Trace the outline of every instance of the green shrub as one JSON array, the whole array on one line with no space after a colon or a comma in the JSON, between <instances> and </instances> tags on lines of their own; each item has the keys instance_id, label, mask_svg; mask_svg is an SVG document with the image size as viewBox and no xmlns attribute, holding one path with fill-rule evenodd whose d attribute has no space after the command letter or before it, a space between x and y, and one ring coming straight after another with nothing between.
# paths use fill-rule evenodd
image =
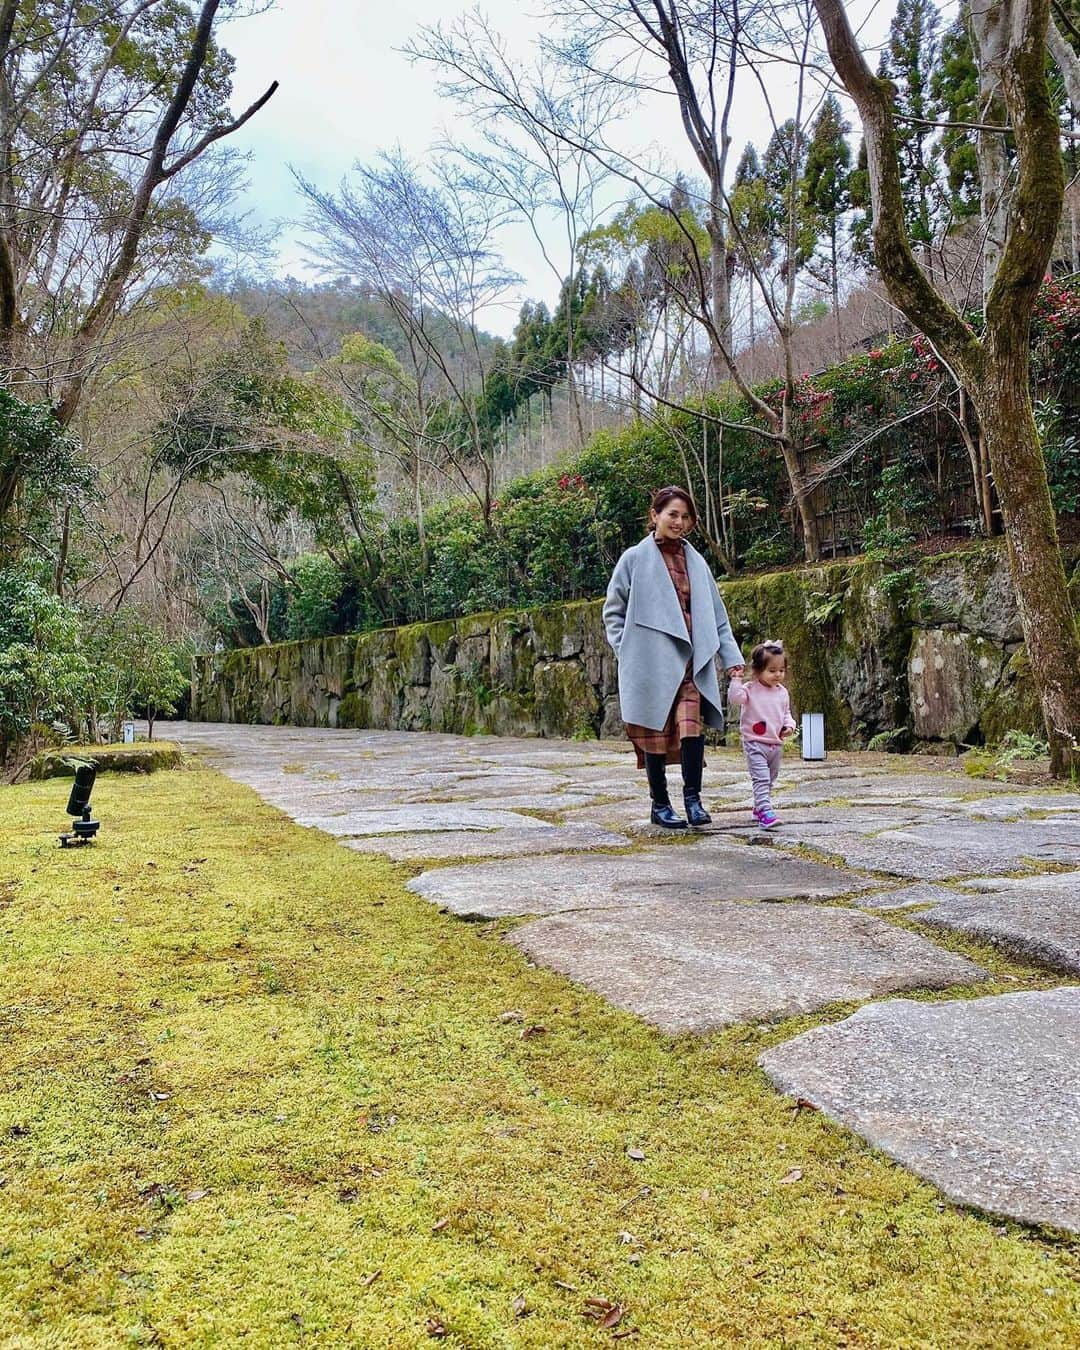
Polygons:
<instances>
[{"instance_id":1,"label":"green shrub","mask_svg":"<svg viewBox=\"0 0 1080 1350\"><path fill-rule=\"evenodd\" d=\"M335 613L343 588L343 575L340 567L325 554L303 554L292 563L291 570L293 584L288 594L284 625L284 636L291 639L319 636L335 631Z\"/></svg>"},{"instance_id":2,"label":"green shrub","mask_svg":"<svg viewBox=\"0 0 1080 1350\"><path fill-rule=\"evenodd\" d=\"M270 633L272 640L353 631L601 595L619 554L643 535L651 488L671 483L685 484L704 507L707 499L702 465L708 464L711 527L722 536L710 561L725 569L774 567L799 557L790 488L777 445L755 432L759 414L729 390L707 396L698 407L650 413L618 431L602 430L577 454L503 485L486 521L475 499L459 497L429 509L422 536L414 519L374 520L364 538L351 544L339 565L320 555L303 555L293 566L295 585L278 587L270 601ZM803 374L796 383L793 418L809 464L833 466L815 500L836 519L838 548L860 547L881 558L902 560L916 540L957 524L953 500L971 489L969 460L952 417L940 413L940 400L956 396L950 378L923 337L891 339L813 376ZM1050 484L1059 513L1080 512L1080 447L1072 432L1080 383L1080 287L1046 284L1036 313L1033 369ZM215 626L229 646L260 641L241 603L216 611ZM758 386L757 395L778 408L783 391L776 380Z\"/></svg>"},{"instance_id":3,"label":"green shrub","mask_svg":"<svg viewBox=\"0 0 1080 1350\"><path fill-rule=\"evenodd\" d=\"M91 668L81 646L77 612L43 587L23 568L0 569L0 766L7 765L26 743L38 739L53 721L76 722Z\"/></svg>"}]
</instances>

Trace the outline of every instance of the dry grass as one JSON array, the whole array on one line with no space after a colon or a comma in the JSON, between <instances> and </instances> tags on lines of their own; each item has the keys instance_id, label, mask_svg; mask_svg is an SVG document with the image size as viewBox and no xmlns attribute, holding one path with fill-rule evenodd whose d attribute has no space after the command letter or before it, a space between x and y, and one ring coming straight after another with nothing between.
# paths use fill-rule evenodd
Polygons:
<instances>
[{"instance_id":1,"label":"dry grass","mask_svg":"<svg viewBox=\"0 0 1080 1350\"><path fill-rule=\"evenodd\" d=\"M754 1065L762 1047L812 1022L671 1041L553 974L532 968L491 929L445 918L402 888L402 872L291 824L245 789L207 771L99 781L94 805L104 827L92 849L60 852L64 785L41 783L0 792L0 1343L6 1346L231 1345L550 1347L609 1345L621 1334L640 1346L1074 1347L1080 1322L1077 1242L954 1210L939 1194L812 1111L793 1112ZM607 1330L586 1315L592 1297L625 1310Z\"/></svg>"}]
</instances>

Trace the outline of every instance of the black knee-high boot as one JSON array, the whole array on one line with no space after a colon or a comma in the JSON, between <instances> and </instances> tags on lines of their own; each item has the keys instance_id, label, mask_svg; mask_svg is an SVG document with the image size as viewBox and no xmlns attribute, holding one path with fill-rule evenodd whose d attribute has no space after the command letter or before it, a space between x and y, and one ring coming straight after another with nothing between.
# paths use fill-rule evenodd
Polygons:
<instances>
[{"instance_id":1,"label":"black knee-high boot","mask_svg":"<svg viewBox=\"0 0 1080 1350\"><path fill-rule=\"evenodd\" d=\"M686 829L686 821L678 817L671 806L667 787L666 768L666 758L664 754L646 753L644 758L651 799L650 823L670 829Z\"/></svg>"},{"instance_id":2,"label":"black knee-high boot","mask_svg":"<svg viewBox=\"0 0 1080 1350\"><path fill-rule=\"evenodd\" d=\"M685 738L681 741L681 763L683 782L683 796L687 819L691 827L701 827L711 823L711 817L702 804L701 793L704 756L704 736Z\"/></svg>"}]
</instances>

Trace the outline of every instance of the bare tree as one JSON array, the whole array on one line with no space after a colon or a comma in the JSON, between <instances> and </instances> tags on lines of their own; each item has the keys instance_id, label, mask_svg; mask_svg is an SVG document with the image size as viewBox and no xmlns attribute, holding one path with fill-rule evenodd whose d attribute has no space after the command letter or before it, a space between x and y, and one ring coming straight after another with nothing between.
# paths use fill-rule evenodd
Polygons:
<instances>
[{"instance_id":1,"label":"bare tree","mask_svg":"<svg viewBox=\"0 0 1080 1350\"><path fill-rule=\"evenodd\" d=\"M802 430L796 412L797 379L793 342L800 252L800 167L805 157L806 126L812 114L808 74L812 11L808 0L775 8L758 0L713 0L704 6L684 0L627 0L561 0L558 11L574 23L574 37L561 48L563 58L586 66L597 79L633 82L641 89L669 88L676 98L685 134L707 178L704 198L698 200L706 244L685 217L671 211L671 199L631 154L616 154L605 142L593 143L593 152L616 167L655 207L668 210L683 237L688 265L678 280L677 299L708 337L713 388L726 377L745 401L755 421L738 424L738 429L756 432L773 445L783 458L808 560L820 556L818 530L802 459ZM727 178L736 74L748 69L757 80L788 168L776 229L780 237L778 266L769 274L751 240L742 235L738 212L732 209ZM760 293L782 354L783 393L777 402L763 398L753 389L737 353L731 316L729 266L736 246L745 259L751 287ZM762 71L770 60L790 67L794 82L793 117L782 118ZM620 58L611 54L629 48L632 55Z\"/></svg>"},{"instance_id":2,"label":"bare tree","mask_svg":"<svg viewBox=\"0 0 1080 1350\"><path fill-rule=\"evenodd\" d=\"M356 166L356 187L345 180L334 194L296 175L308 207L306 222L314 238L313 254L327 275L347 276L380 297L392 315L408 351L416 388L435 392L442 402L443 418L425 418L424 438L431 460L478 503L485 521L490 521L494 484L494 439L482 399L488 370L480 342L482 315L502 299L518 278L506 270L495 250L493 239L505 209L491 197L475 195L456 173L441 164L435 183L427 183L400 153L383 156L374 166Z\"/></svg>"},{"instance_id":3,"label":"bare tree","mask_svg":"<svg viewBox=\"0 0 1080 1350\"><path fill-rule=\"evenodd\" d=\"M191 262L205 247L209 237L182 195L183 177L212 147L243 125L272 97L276 83L237 118L228 113L230 59L212 39L221 0L205 0L197 12L167 0L111 0L103 6L84 6L73 0L48 0L32 5L5 0L0 5L0 378L34 397L48 396L63 427L73 422L90 374L111 355L108 337L118 315L167 263ZM0 499L10 500L17 485L0 483Z\"/></svg>"},{"instance_id":4,"label":"bare tree","mask_svg":"<svg viewBox=\"0 0 1080 1350\"><path fill-rule=\"evenodd\" d=\"M235 163L224 162L214 187L204 170L207 151L244 124L274 94L275 84L237 118L228 114L229 58L212 39L221 0L204 0L198 13L167 0L115 0L93 8L68 0L0 2L0 379L32 398L48 398L62 427L73 424L89 377L115 354L108 337L119 314L162 275L190 267L208 244L207 225L185 200L185 172L211 216L236 189ZM72 521L70 504L63 506L55 578L58 591L65 585ZM0 476L0 502L16 501L22 467L11 461Z\"/></svg>"},{"instance_id":5,"label":"bare tree","mask_svg":"<svg viewBox=\"0 0 1080 1350\"><path fill-rule=\"evenodd\" d=\"M960 376L983 426L1005 523L1012 575L1032 671L1047 729L1054 772L1061 775L1080 770L1080 639L1070 599L1030 394L1030 321L1038 291L1049 264L1062 210L1064 179L1060 132L1048 88L1045 56L1049 0L1005 0L985 4L978 47L984 87L991 86L1016 144L1015 184L1003 209L995 201L991 208L1000 223L988 233L984 332L978 336L931 283L917 263L905 227L889 85L873 76L838 0L815 0L835 69L859 109L867 144L876 260L894 303L924 332ZM998 135L996 118L979 134Z\"/></svg>"},{"instance_id":6,"label":"bare tree","mask_svg":"<svg viewBox=\"0 0 1080 1350\"><path fill-rule=\"evenodd\" d=\"M573 300L579 271L589 264L586 242L602 208L601 193L611 171L588 150L588 141L615 121L627 100L627 91L583 77L580 73L539 59L526 69L512 59L502 38L478 10L449 25L426 27L408 49L415 59L434 65L441 72L441 92L470 108L482 133L480 146L454 145L443 148L465 162L469 184L479 193L489 195L528 226L543 259L566 294L566 361L568 405L579 445L585 438L579 382L575 374L577 339ZM545 225L553 215L559 222L565 249L555 254ZM575 136L558 135L555 128L576 128Z\"/></svg>"}]
</instances>

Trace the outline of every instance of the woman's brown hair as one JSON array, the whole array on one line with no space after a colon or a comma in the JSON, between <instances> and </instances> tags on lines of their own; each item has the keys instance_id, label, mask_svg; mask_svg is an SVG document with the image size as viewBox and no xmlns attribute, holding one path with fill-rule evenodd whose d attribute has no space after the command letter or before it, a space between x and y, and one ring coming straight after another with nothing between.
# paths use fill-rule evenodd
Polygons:
<instances>
[{"instance_id":1,"label":"woman's brown hair","mask_svg":"<svg viewBox=\"0 0 1080 1350\"><path fill-rule=\"evenodd\" d=\"M673 485L658 489L652 494L648 524L648 528L651 533L654 529L655 525L651 517L653 512L659 514L671 501L680 499L685 502L694 525L698 523L698 513L692 496L688 490L682 487Z\"/></svg>"}]
</instances>

